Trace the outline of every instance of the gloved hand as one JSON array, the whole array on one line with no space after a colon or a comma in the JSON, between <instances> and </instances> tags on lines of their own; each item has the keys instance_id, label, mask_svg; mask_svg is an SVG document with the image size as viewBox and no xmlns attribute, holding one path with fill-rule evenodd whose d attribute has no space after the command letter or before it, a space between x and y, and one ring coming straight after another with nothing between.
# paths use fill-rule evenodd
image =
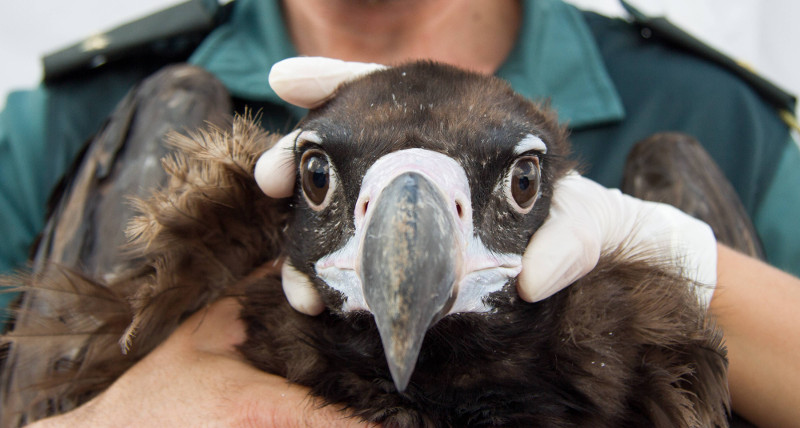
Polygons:
<instances>
[{"instance_id":1,"label":"gloved hand","mask_svg":"<svg viewBox=\"0 0 800 428\"><path fill-rule=\"evenodd\" d=\"M716 240L709 226L668 205L642 201L607 188L574 173L557 182L549 217L534 236L523 255L522 270L518 280L518 292L523 299L531 302L544 299L561 290L594 268L602 254L619 249L632 253L646 253L672 261L683 269L681 273L706 286L698 289L698 298L703 306L708 307L716 282ZM270 84L277 94L286 101L302 107L313 108L330 98L339 84L384 67L380 65L348 62L326 58L303 57L284 60L274 65L270 74ZM295 168L291 149L300 130L286 136L260 158L256 166L255 177L260 187L267 195L278 198L290 196L293 192ZM311 285L292 273L292 267L284 267L284 289L292 306L302 312L315 315L322 309L321 301Z\"/></svg>"},{"instance_id":2,"label":"gloved hand","mask_svg":"<svg viewBox=\"0 0 800 428\"><path fill-rule=\"evenodd\" d=\"M593 269L602 254L618 250L633 254L649 254L680 266L682 274L704 286L697 288L698 301L707 309L716 284L717 250L714 234L708 225L669 205L640 200L624 194L616 189L608 189L575 173L571 173L556 183L548 219L535 234L523 255L522 270L518 278L518 292L525 301L535 302L553 295Z\"/></svg>"}]
</instances>

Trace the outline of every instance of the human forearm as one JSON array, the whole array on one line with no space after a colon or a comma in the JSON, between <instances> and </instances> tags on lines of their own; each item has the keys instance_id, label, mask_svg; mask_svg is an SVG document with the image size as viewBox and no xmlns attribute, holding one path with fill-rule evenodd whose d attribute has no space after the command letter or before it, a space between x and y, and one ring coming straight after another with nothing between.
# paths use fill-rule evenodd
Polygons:
<instances>
[{"instance_id":1,"label":"human forearm","mask_svg":"<svg viewBox=\"0 0 800 428\"><path fill-rule=\"evenodd\" d=\"M81 426L104 427L173 427L196 426L253 427L366 427L371 425L348 417L338 406L324 406L310 395L307 388L289 383L286 379L259 371L247 363L234 349L245 337L245 326L238 316L240 308L237 300L229 298L219 301L189 318L162 344L134 366L99 396L71 412L30 425L36 428L55 428Z\"/></svg>"},{"instance_id":2,"label":"human forearm","mask_svg":"<svg viewBox=\"0 0 800 428\"><path fill-rule=\"evenodd\" d=\"M734 410L760 426L796 426L800 420L800 407L797 399L800 388L800 311L800 280L761 262L719 245L718 250L718 284L711 303L710 309L723 330L729 354L729 379Z\"/></svg>"}]
</instances>

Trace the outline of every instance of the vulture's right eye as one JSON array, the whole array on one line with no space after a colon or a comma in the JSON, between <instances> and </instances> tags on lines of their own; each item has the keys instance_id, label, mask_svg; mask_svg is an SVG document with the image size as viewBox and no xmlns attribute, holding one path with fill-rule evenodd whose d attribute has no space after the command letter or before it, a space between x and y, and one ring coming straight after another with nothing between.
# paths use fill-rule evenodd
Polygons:
<instances>
[{"instance_id":1,"label":"vulture's right eye","mask_svg":"<svg viewBox=\"0 0 800 428\"><path fill-rule=\"evenodd\" d=\"M507 193L509 201L518 212L525 213L529 212L532 208L539 195L541 176L540 162L538 156L524 156L516 161L511 168L508 174L507 181Z\"/></svg>"},{"instance_id":2,"label":"vulture's right eye","mask_svg":"<svg viewBox=\"0 0 800 428\"><path fill-rule=\"evenodd\" d=\"M303 154L300 164L300 175L303 193L313 209L320 210L326 207L329 202L329 196L333 191L335 183L334 175L327 155L321 151L317 150L310 150Z\"/></svg>"}]
</instances>

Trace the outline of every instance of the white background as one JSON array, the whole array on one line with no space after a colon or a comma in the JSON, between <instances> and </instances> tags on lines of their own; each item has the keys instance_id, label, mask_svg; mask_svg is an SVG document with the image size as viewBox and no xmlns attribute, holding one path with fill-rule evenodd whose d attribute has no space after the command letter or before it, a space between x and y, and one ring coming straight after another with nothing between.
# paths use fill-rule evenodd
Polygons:
<instances>
[{"instance_id":1,"label":"white background","mask_svg":"<svg viewBox=\"0 0 800 428\"><path fill-rule=\"evenodd\" d=\"M632 4L651 14L664 14L687 30L726 53L745 62L792 93L800 94L800 0L631 0ZM81 40L94 33L108 29L135 18L179 2L177 0L0 0L0 96L0 108L5 102L5 94L10 90L35 86L41 78L40 56ZM611 15L623 15L618 0L568 0L573 3Z\"/></svg>"},{"instance_id":2,"label":"white background","mask_svg":"<svg viewBox=\"0 0 800 428\"><path fill-rule=\"evenodd\" d=\"M11 90L35 86L41 79L42 73L40 59L45 53L62 48L79 41L94 33L100 32L173 4L180 3L180 0L0 0L0 65L0 105L5 105L5 95Z\"/></svg>"}]
</instances>

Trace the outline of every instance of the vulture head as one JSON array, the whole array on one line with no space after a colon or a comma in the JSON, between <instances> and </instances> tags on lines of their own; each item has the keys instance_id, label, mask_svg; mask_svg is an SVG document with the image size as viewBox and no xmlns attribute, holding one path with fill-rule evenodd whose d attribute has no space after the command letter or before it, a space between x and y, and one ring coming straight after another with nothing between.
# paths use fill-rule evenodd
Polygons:
<instances>
[{"instance_id":1,"label":"vulture head","mask_svg":"<svg viewBox=\"0 0 800 428\"><path fill-rule=\"evenodd\" d=\"M371 314L375 320L397 390L404 391L412 374L427 331L442 318L461 313L491 314L496 308L494 301L516 299L515 278L521 270L521 257L529 238L546 218L554 181L567 171L565 132L552 115L516 94L504 82L425 61L374 73L340 87L335 98L313 111L298 125L300 131L293 134L297 179L293 198L294 214L289 225L283 279L287 294L312 286L329 310L346 319Z\"/></svg>"}]
</instances>

